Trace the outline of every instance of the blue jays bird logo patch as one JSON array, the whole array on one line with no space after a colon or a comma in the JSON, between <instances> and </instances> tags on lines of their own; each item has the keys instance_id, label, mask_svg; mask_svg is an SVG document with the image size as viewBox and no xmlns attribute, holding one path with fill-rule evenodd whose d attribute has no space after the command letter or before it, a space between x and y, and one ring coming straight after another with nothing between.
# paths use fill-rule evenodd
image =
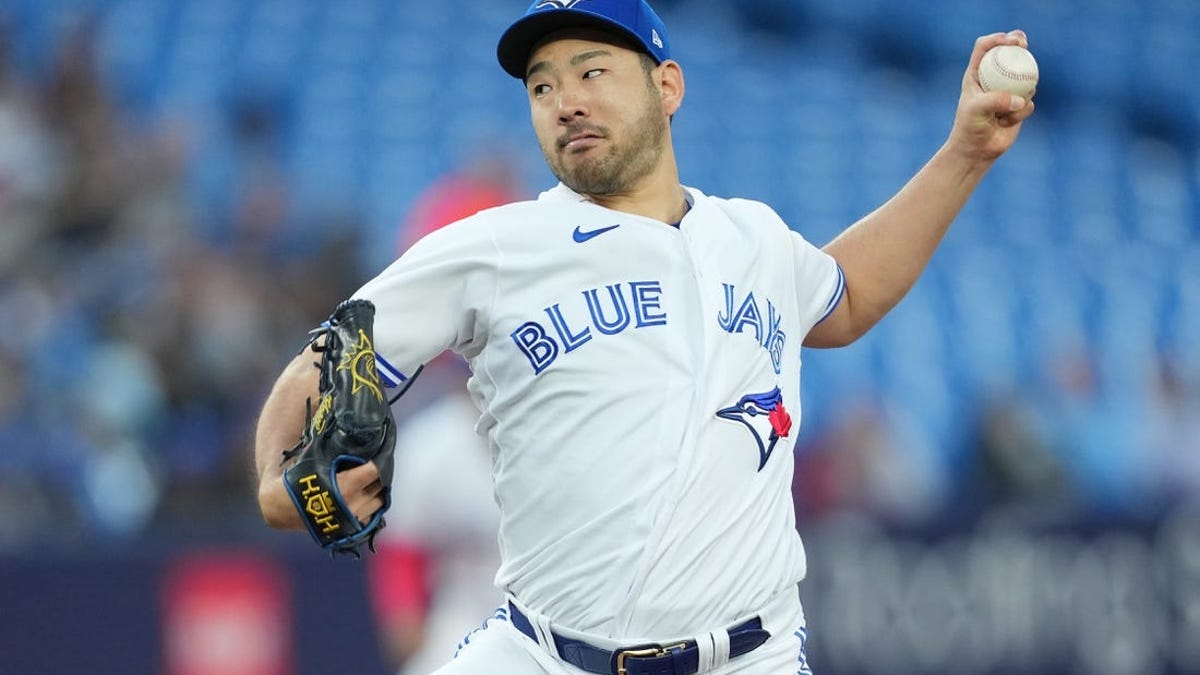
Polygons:
<instances>
[{"instance_id":1,"label":"blue jays bird logo patch","mask_svg":"<svg viewBox=\"0 0 1200 675\"><path fill-rule=\"evenodd\" d=\"M771 392L745 395L734 405L718 410L715 414L721 418L737 422L745 426L753 436L756 441L759 453L758 471L762 470L780 438L789 436L791 419L784 406L780 389L776 386ZM769 431L766 440L751 420L764 415L769 423Z\"/></svg>"}]
</instances>

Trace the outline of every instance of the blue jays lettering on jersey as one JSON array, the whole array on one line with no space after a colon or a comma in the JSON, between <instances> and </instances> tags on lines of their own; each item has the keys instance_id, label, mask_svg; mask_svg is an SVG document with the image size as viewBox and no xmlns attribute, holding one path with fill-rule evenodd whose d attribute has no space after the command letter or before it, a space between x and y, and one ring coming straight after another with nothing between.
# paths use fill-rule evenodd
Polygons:
<instances>
[{"instance_id":1,"label":"blue jays lettering on jersey","mask_svg":"<svg viewBox=\"0 0 1200 675\"><path fill-rule=\"evenodd\" d=\"M756 607L805 575L803 548L798 536L780 540L779 532L794 532L790 440L801 423L800 344L807 332L834 308L843 284L835 261L786 226L770 208L756 201L719 199L688 188L692 207L678 226L603 208L560 185L534 200L488 210L429 234L356 294L376 303L376 351L398 379L447 348L464 355L471 366L470 392L481 413L476 429L487 438L492 455L495 497L501 508L499 586L560 625L595 634L634 636L676 634L702 626L725 625L748 605Z\"/></svg>"},{"instance_id":2,"label":"blue jays lettering on jersey","mask_svg":"<svg viewBox=\"0 0 1200 675\"><path fill-rule=\"evenodd\" d=\"M718 323L723 330L730 333L742 333L748 328L753 329L756 341L769 352L776 375L781 372L783 351L787 338L786 333L781 330L782 320L775 305L768 300L766 302L767 312L762 311L752 292L747 293L741 302L736 302L736 289L733 283L724 283L725 305L722 315L718 317Z\"/></svg>"},{"instance_id":3,"label":"blue jays lettering on jersey","mask_svg":"<svg viewBox=\"0 0 1200 675\"><path fill-rule=\"evenodd\" d=\"M526 357L535 374L539 374L551 366L561 353L570 353L583 346L597 334L605 336L617 335L631 327L640 329L652 326L663 326L667 324L667 316L661 309L661 283L657 281L634 281L607 285L602 289L588 289L580 293L581 298L572 298L575 305L586 304L588 317L583 324L572 327L565 317L561 302L543 309L549 321L526 321L509 335Z\"/></svg>"}]
</instances>

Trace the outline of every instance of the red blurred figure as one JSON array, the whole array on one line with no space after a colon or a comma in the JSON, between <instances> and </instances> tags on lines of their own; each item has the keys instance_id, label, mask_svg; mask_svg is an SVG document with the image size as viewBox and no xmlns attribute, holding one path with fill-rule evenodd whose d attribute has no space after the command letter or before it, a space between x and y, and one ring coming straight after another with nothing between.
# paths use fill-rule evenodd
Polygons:
<instances>
[{"instance_id":1,"label":"red blurred figure","mask_svg":"<svg viewBox=\"0 0 1200 675\"><path fill-rule=\"evenodd\" d=\"M497 154L482 157L460 170L447 175L431 185L416 199L408 216L402 225L397 241L400 254L422 237L451 222L465 218L485 209L517 201L522 198L514 176L513 161Z\"/></svg>"},{"instance_id":2,"label":"red blurred figure","mask_svg":"<svg viewBox=\"0 0 1200 675\"><path fill-rule=\"evenodd\" d=\"M469 373L463 360L447 351L425 366L419 386L407 393L397 410L398 424L393 500L387 526L376 541L378 555L368 557L368 586L386 662L403 674L418 675L432 671L452 658L459 641L503 603L503 595L492 583L500 559L497 542L498 512L492 496L490 456L484 439L473 432L478 412L468 397L465 384ZM521 198L513 177L512 162L492 154L432 184L419 196L398 234L397 245L401 253L418 240L446 224Z\"/></svg>"}]
</instances>

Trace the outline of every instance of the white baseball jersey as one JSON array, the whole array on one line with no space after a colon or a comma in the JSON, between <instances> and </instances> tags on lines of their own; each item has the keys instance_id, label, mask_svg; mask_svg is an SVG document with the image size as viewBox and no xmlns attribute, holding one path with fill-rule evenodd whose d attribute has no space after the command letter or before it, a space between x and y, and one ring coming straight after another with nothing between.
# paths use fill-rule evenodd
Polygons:
<instances>
[{"instance_id":1,"label":"white baseball jersey","mask_svg":"<svg viewBox=\"0 0 1200 675\"><path fill-rule=\"evenodd\" d=\"M481 415L476 429L490 441L495 496L501 510L499 587L562 627L619 639L651 639L716 628L757 609L804 577L805 559L791 502L792 447L800 421L801 341L836 306L845 287L837 262L789 229L769 207L753 201L717 199L688 188L692 207L678 227L599 206L561 185L532 200L487 210L428 235L355 295L376 303L375 345L382 376L396 384L447 347L468 358L472 371L469 387Z\"/></svg>"}]
</instances>

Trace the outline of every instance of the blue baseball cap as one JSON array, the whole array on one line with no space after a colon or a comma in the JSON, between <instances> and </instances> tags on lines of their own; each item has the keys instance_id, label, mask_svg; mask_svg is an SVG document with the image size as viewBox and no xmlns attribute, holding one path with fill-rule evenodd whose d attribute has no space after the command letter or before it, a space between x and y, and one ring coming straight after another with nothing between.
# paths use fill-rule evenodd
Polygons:
<instances>
[{"instance_id":1,"label":"blue baseball cap","mask_svg":"<svg viewBox=\"0 0 1200 675\"><path fill-rule=\"evenodd\" d=\"M612 31L630 39L640 46L658 63L670 58L669 45L664 24L645 0L534 0L522 18L518 19L502 34L497 49L497 55L502 68L515 78L524 79L529 58L535 44L549 33L565 28L589 27Z\"/></svg>"}]
</instances>

